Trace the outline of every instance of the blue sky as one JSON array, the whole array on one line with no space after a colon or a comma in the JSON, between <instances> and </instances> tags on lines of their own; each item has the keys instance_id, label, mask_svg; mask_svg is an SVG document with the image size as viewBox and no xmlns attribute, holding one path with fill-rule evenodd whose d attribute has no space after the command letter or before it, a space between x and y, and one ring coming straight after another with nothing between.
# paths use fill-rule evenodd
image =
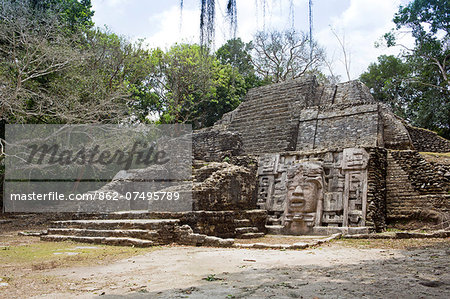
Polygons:
<instances>
[{"instance_id":1,"label":"blue sky","mask_svg":"<svg viewBox=\"0 0 450 299\"><path fill-rule=\"evenodd\" d=\"M314 37L326 50L334 72L342 76L343 82L347 79L343 62L342 51L336 38L332 33L330 26L337 32L341 39L345 39L346 48L350 55L350 71L351 79L357 78L380 54L397 54L400 49L396 48L375 48L374 43L386 32L394 26L391 21L400 4L405 4L408 0L313 0ZM95 13L94 18L96 25L101 27L105 25L114 32L127 36L132 40L144 37L149 48L160 47L164 49L177 42L199 42L199 0L184 0L184 9L180 18L179 0L92 0ZM262 12L261 0L237 0L238 22L238 36L245 41L250 41L255 32L264 28L282 30L290 27L289 8L289 0L266 0L267 4L265 18ZM216 6L217 13L216 22L216 49L230 37L228 26L224 19L225 8L227 0L218 0ZM294 0L294 11L295 29L299 31L308 31L308 0ZM412 44L412 40L409 36L405 36L402 42L408 45Z\"/></svg>"}]
</instances>

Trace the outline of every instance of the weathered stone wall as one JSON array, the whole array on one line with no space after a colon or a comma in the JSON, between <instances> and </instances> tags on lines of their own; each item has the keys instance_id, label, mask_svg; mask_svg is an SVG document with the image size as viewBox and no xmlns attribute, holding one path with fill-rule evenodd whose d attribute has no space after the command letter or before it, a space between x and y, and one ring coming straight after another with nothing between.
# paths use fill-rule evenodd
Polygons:
<instances>
[{"instance_id":1,"label":"weathered stone wall","mask_svg":"<svg viewBox=\"0 0 450 299\"><path fill-rule=\"evenodd\" d=\"M331 104L352 104L352 105L356 104L373 103L375 102L367 86L366 86L359 81L348 81L350 82L341 83L336 85L336 91L333 99L332 100ZM322 100L320 105L330 104Z\"/></svg>"},{"instance_id":2,"label":"weathered stone wall","mask_svg":"<svg viewBox=\"0 0 450 299\"><path fill-rule=\"evenodd\" d=\"M444 221L448 221L450 210L450 173L448 165L441 165L429 163L415 151L389 151L388 156L387 185L387 214L390 224L395 226L397 223L407 221L416 221L429 222L435 225L439 225L450 226Z\"/></svg>"},{"instance_id":3,"label":"weathered stone wall","mask_svg":"<svg viewBox=\"0 0 450 299\"><path fill-rule=\"evenodd\" d=\"M237 156L243 154L241 138L238 133L234 133L224 130L220 127L213 127L200 130L194 131L192 137L193 153L194 159L206 161L215 161L220 162L226 157Z\"/></svg>"},{"instance_id":4,"label":"weathered stone wall","mask_svg":"<svg viewBox=\"0 0 450 299\"><path fill-rule=\"evenodd\" d=\"M110 219L126 219L130 218L139 219L179 219L179 225L189 225L193 230L196 233L225 238L234 238L236 235L236 228L243 227L239 224L244 221L248 227L253 227L257 228L259 232L266 232L265 224L267 217L267 211L263 210L236 210L232 211L203 211L181 212L158 212L136 213L121 213L105 215ZM80 218L85 219L91 217L99 218L99 215L85 215Z\"/></svg>"},{"instance_id":5,"label":"weathered stone wall","mask_svg":"<svg viewBox=\"0 0 450 299\"><path fill-rule=\"evenodd\" d=\"M367 204L366 225L373 228L376 232L380 232L386 229L386 186L387 164L387 151L383 148L366 148L370 156L368 165L367 194Z\"/></svg>"},{"instance_id":6,"label":"weathered stone wall","mask_svg":"<svg viewBox=\"0 0 450 299\"><path fill-rule=\"evenodd\" d=\"M347 104L345 105L336 105L325 107L318 107L306 109L301 111L300 115L296 150L300 151L307 150L326 150L341 149L347 147L362 147L377 146L378 140L378 125L379 121L377 104L367 105L360 105L352 106Z\"/></svg>"},{"instance_id":7,"label":"weathered stone wall","mask_svg":"<svg viewBox=\"0 0 450 299\"><path fill-rule=\"evenodd\" d=\"M319 85L313 76L305 79L294 80L250 90L244 102L235 110L225 115L216 125L216 130L226 130L237 133L242 137L242 150L248 154L274 153L288 151L335 150L351 147L384 147L386 143L389 148L404 149L411 149L409 135L402 122L392 114L388 107L375 101L366 86L357 80L335 85Z\"/></svg>"},{"instance_id":8,"label":"weathered stone wall","mask_svg":"<svg viewBox=\"0 0 450 299\"><path fill-rule=\"evenodd\" d=\"M439 136L434 132L428 130L407 125L406 127L411 137L412 142L415 150L422 152L442 152L440 153L450 152L450 140L448 140Z\"/></svg>"},{"instance_id":9,"label":"weathered stone wall","mask_svg":"<svg viewBox=\"0 0 450 299\"><path fill-rule=\"evenodd\" d=\"M177 184L169 187L163 191L179 192L181 194L191 192L192 187L192 202L187 202L183 208L172 212L161 212L145 213L140 216L151 218L167 217L171 219L180 219L182 225L187 224L197 233L222 237L235 237L239 232L236 227L243 228L233 220L244 220L244 228L257 229L257 233L265 232L266 211L259 211L253 212L249 211L257 208L256 201L257 179L256 175L257 169L257 159L249 156L225 156L223 162L210 162L198 160L193 161L192 181L181 181ZM134 169L117 176L117 180L107 184L106 190L115 190L120 192L124 185L131 184L145 177L147 172L141 172ZM163 201L142 201L145 205L139 206L134 210L141 210L168 211L163 209L154 209L157 204ZM121 201L127 204L122 210L130 210L130 201ZM134 218L140 214L130 212L128 217ZM117 214L118 218L128 216L125 214ZM177 211L189 211L192 208L193 212L174 212ZM91 216L101 219L102 215ZM154 171L161 171L157 167ZM106 213L106 210L97 209Z\"/></svg>"},{"instance_id":10,"label":"weathered stone wall","mask_svg":"<svg viewBox=\"0 0 450 299\"><path fill-rule=\"evenodd\" d=\"M449 165L439 165L433 164L424 159L417 151L391 151L390 154L394 159L407 174L415 191L417 191L422 194L435 194L448 193L450 190L450 180Z\"/></svg>"},{"instance_id":11,"label":"weathered stone wall","mask_svg":"<svg viewBox=\"0 0 450 299\"><path fill-rule=\"evenodd\" d=\"M311 220L320 217L320 225L328 227L339 226L365 225L377 231L383 230L387 226L386 214L390 220L417 215L418 211L430 211L443 214L448 210L448 176L442 175L450 172L445 166L429 165L414 152L400 152L387 155L384 149L429 151L434 152L449 152L450 142L427 130L406 126L403 120L393 114L389 107L374 100L366 86L356 80L336 85L319 85L313 77L268 86L251 90L246 99L236 110L224 116L216 127L239 134L242 138L242 151L260 155L259 168L258 206L269 213L268 225L280 225L287 219L305 217L310 220L308 225L318 225ZM323 202L323 214L315 216L311 213L298 214L294 209L287 209L289 181L294 177L288 178L289 169L300 160L317 160L324 172L324 183L322 191L324 195ZM344 160L343 150L347 148L365 148L370 156L367 167L354 172L341 168ZM349 217L343 215L343 194L348 194L354 213L346 207ZM361 207L361 194L366 194L366 207ZM358 199L351 202L353 196Z\"/></svg>"},{"instance_id":12,"label":"weathered stone wall","mask_svg":"<svg viewBox=\"0 0 450 299\"><path fill-rule=\"evenodd\" d=\"M302 80L294 80L283 83L271 85L253 89L249 91L244 102L240 105L239 110L233 113L232 117L228 116L224 117L230 120L228 127L230 131L240 133L243 143L243 148L246 153L254 153L277 152L295 149L295 140L297 133L298 120L295 119L293 112L298 108L298 104L314 103L317 84L313 78Z\"/></svg>"},{"instance_id":13,"label":"weathered stone wall","mask_svg":"<svg viewBox=\"0 0 450 299\"><path fill-rule=\"evenodd\" d=\"M256 170L255 166L248 168L244 166L233 165L226 162L205 162L202 166L194 170L193 205L194 210L220 211L227 210L246 210L256 208L256 202L255 191L257 187ZM196 165L203 164L199 160ZM256 166L256 159L254 163Z\"/></svg>"},{"instance_id":14,"label":"weathered stone wall","mask_svg":"<svg viewBox=\"0 0 450 299\"><path fill-rule=\"evenodd\" d=\"M248 227L257 227L259 232L265 232L266 230L265 225L267 217L267 211L263 210L248 210L244 211L197 211L189 213L184 213L180 216L179 214L180 224L187 224L197 233L224 238L234 238L236 235L236 230L238 221L248 220Z\"/></svg>"}]
</instances>

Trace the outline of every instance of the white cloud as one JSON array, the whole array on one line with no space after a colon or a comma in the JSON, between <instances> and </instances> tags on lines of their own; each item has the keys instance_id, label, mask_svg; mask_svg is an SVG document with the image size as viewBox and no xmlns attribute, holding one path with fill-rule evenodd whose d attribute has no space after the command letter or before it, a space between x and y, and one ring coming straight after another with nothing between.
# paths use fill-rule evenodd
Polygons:
<instances>
[{"instance_id":1,"label":"white cloud","mask_svg":"<svg viewBox=\"0 0 450 299\"><path fill-rule=\"evenodd\" d=\"M199 10L198 6L192 6L192 1L185 1L185 6L183 10L181 32L180 29L180 11L178 5L174 5L156 13L152 14L149 18L151 28L155 33L147 35L147 41L152 45L166 47L171 45L176 42L181 42L186 41L195 42L199 42ZM290 26L289 13L289 0L267 0L266 12L264 22L264 15L260 2L258 10L254 1L245 0L247 1L237 1L237 11L238 17L237 36L247 42L251 40L255 32L264 28L269 29L275 28L280 29L285 29ZM216 3L216 33L215 47L219 47L232 37L229 25L226 18L226 6L227 0L221 0ZM294 0L294 5L304 5L309 0Z\"/></svg>"},{"instance_id":2,"label":"white cloud","mask_svg":"<svg viewBox=\"0 0 450 299\"><path fill-rule=\"evenodd\" d=\"M351 79L357 78L361 73L365 71L370 63L375 61L378 56L384 54L398 54L399 48L375 48L374 43L382 37L384 33L388 32L395 25L391 21L400 4L400 0L351 0L349 7L340 15L333 17L330 25L337 33L341 38L345 35L346 47L350 54L351 65L350 70ZM332 33L330 28L324 28L318 32L317 36L318 42L325 46L330 58L335 54L335 71L342 76L342 79L347 79L342 61L343 59L342 51L336 38ZM406 39L406 43L411 43L411 39Z\"/></svg>"},{"instance_id":3,"label":"white cloud","mask_svg":"<svg viewBox=\"0 0 450 299\"><path fill-rule=\"evenodd\" d=\"M184 42L199 43L200 11L198 7L185 5L182 12L182 16L180 20L180 9L177 4L167 8L163 11L156 12L148 17L148 25L153 33L146 35L147 41L152 48L158 46L164 48L168 47L177 42ZM238 4L238 31L237 35L244 40L250 41L254 32L256 31L256 24L254 16L254 5L253 1L240 1ZM226 0L220 0L216 6L216 18L215 45L217 49L219 47L231 38L230 27L226 19Z\"/></svg>"},{"instance_id":4,"label":"white cloud","mask_svg":"<svg viewBox=\"0 0 450 299\"><path fill-rule=\"evenodd\" d=\"M238 8L238 36L247 41L250 41L256 31L263 30L274 30L272 29L282 30L290 28L292 24L290 9L290 0L267 0L265 12L264 12L261 1L241 1L237 2ZM293 3L295 27L298 28L300 24L307 24L303 15L307 6L308 0L294 0Z\"/></svg>"},{"instance_id":5,"label":"white cloud","mask_svg":"<svg viewBox=\"0 0 450 299\"><path fill-rule=\"evenodd\" d=\"M351 73L352 79L356 78L364 71L371 62L375 62L377 57L382 54L398 53L399 49L374 49L374 42L391 29L394 25L391 21L400 4L408 0L329 0L321 2L316 0L313 7L314 21L314 36L319 43L326 48L329 58L335 55L335 72L343 76L342 79L346 79L344 67L339 61L341 54L338 43L330 30L329 24L341 35L345 33L347 47L351 54ZM107 24L114 32L128 36L134 40L138 38L145 38L150 47L156 47L167 48L177 42L186 42L197 43L199 39L199 22L200 12L198 0L185 0L182 18L182 23L180 27L180 16L179 1L113 0L92 0L95 12L94 19L97 25ZM289 0L267 0L265 18L262 10L261 1L249 0L237 1L238 27L237 36L247 42L251 40L255 32L264 28L283 30L291 26ZM229 26L225 18L227 0L218 0L216 7L216 49L231 37ZM308 31L308 0L294 0L295 18L295 26L297 30ZM402 42L411 45L411 39ZM254 4L259 2L259 8Z\"/></svg>"},{"instance_id":6,"label":"white cloud","mask_svg":"<svg viewBox=\"0 0 450 299\"><path fill-rule=\"evenodd\" d=\"M148 25L155 33L151 35L148 35L146 40L151 47L158 47L165 48L169 47L177 42L197 42L199 39L199 21L198 10L184 8L182 14L182 23L180 27L180 10L178 6L171 6L170 8L162 12L154 13L148 17Z\"/></svg>"}]
</instances>

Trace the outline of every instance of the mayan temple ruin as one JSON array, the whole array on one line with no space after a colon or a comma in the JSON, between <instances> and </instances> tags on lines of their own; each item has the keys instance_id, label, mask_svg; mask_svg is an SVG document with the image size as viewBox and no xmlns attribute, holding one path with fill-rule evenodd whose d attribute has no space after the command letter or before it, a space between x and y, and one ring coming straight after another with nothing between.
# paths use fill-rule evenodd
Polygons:
<instances>
[{"instance_id":1,"label":"mayan temple ruin","mask_svg":"<svg viewBox=\"0 0 450 299\"><path fill-rule=\"evenodd\" d=\"M430 161L418 152L450 152L450 142L430 131L410 126L392 113L388 106L373 99L367 87L357 80L335 85L321 85L313 77L251 89L242 104L235 110L226 114L215 126L193 132L193 211L178 212L150 211L127 211L105 215L73 215L73 220L58 220L42 238L46 240L70 239L91 242L116 242L141 246L174 242L184 244L230 246L235 238L255 238L265 234L326 235L335 233L354 234L384 231L388 226L414 225L418 227L429 225L439 228L449 227L450 195L450 166ZM130 228L142 230L128 232Z\"/></svg>"},{"instance_id":2,"label":"mayan temple ruin","mask_svg":"<svg viewBox=\"0 0 450 299\"><path fill-rule=\"evenodd\" d=\"M220 160L225 155L236 155L249 154L258 156L258 186L257 205L268 212L267 227L273 231L296 234L327 233L344 229L349 231L368 230L382 231L386 226L386 222L418 217L445 217L449 210L449 176L448 167L427 162L416 150L427 152L450 152L450 142L429 131L409 126L401 119L395 116L386 105L376 102L362 83L353 81L332 86L322 86L312 78L272 85L251 90L246 99L236 110L228 114L215 126L198 133L208 141L201 144L202 149L198 157L206 156L213 160Z\"/></svg>"},{"instance_id":3,"label":"mayan temple ruin","mask_svg":"<svg viewBox=\"0 0 450 299\"><path fill-rule=\"evenodd\" d=\"M124 0L0 0L0 299L266 299L427 299L450 298L450 0L185 0L165 1Z\"/></svg>"}]
</instances>

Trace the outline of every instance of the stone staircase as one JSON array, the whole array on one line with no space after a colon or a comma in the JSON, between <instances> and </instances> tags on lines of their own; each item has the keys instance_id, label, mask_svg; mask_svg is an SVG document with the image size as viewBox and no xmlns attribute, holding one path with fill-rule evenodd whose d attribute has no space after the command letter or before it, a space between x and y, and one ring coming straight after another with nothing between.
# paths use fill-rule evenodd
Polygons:
<instances>
[{"instance_id":1,"label":"stone staircase","mask_svg":"<svg viewBox=\"0 0 450 299\"><path fill-rule=\"evenodd\" d=\"M232 132L238 132L242 139L244 151L253 153L276 152L294 149L290 141L295 133L298 123L293 117L294 110L292 104L303 99L298 96L304 94L309 95L316 84L312 78L301 81L294 80L281 84L262 87L253 89L247 94L246 99L241 105L239 110L234 113L228 129Z\"/></svg>"},{"instance_id":2,"label":"stone staircase","mask_svg":"<svg viewBox=\"0 0 450 299\"><path fill-rule=\"evenodd\" d=\"M450 177L444 175L450 170L450 168L443 165L439 165L433 164L424 159L418 152L412 151L391 151L390 153L394 159L408 175L410 181L414 189L420 193L418 194L447 194L450 189Z\"/></svg>"},{"instance_id":3,"label":"stone staircase","mask_svg":"<svg viewBox=\"0 0 450 299\"><path fill-rule=\"evenodd\" d=\"M46 235L41 235L41 241L64 241L69 240L78 242L111 245L146 247L175 243L183 245L229 247L233 245L234 241L231 237L246 239L263 237L264 233L254 223L256 217L261 217L259 211L247 211L246 216L231 220L231 230L234 234L223 235L222 238L210 235L205 228L216 225L217 217L223 214L219 211L207 212L203 211L188 213L182 213L150 212L144 211L125 211L99 215L88 215L84 216L74 215L72 220L66 220L52 221ZM201 233L195 233L191 227L191 221L200 221ZM232 216L225 214L225 218ZM213 221L209 224L208 219ZM231 213L224 211L223 213Z\"/></svg>"},{"instance_id":4,"label":"stone staircase","mask_svg":"<svg viewBox=\"0 0 450 299\"><path fill-rule=\"evenodd\" d=\"M387 205L388 217L391 218L401 216L406 214L414 208L416 199L419 195L417 191L415 191L411 183L407 173L406 173L392 156L391 153L388 153L387 162L388 160L387 177L386 183L387 193Z\"/></svg>"},{"instance_id":5,"label":"stone staircase","mask_svg":"<svg viewBox=\"0 0 450 299\"><path fill-rule=\"evenodd\" d=\"M423 159L418 159L412 154L410 160L400 156L401 152L388 152L387 160L388 161L386 187L387 189L386 197L387 217L390 221L417 219L421 221L432 221L436 225L440 225L444 227L448 227L448 223L443 223L447 218L446 214L449 210L449 204L450 194L445 193L445 189L442 186L446 184L441 182L434 175L430 175L429 166ZM420 179L424 182L418 182L417 176L422 175ZM405 151L404 156L410 152Z\"/></svg>"},{"instance_id":6,"label":"stone staircase","mask_svg":"<svg viewBox=\"0 0 450 299\"><path fill-rule=\"evenodd\" d=\"M96 220L76 220L54 221L48 230L48 234L40 237L45 241L62 241L67 240L88 243L128 246L145 247L168 244L177 241L177 236L179 224L179 220L175 219L104 219Z\"/></svg>"},{"instance_id":7,"label":"stone staircase","mask_svg":"<svg viewBox=\"0 0 450 299\"><path fill-rule=\"evenodd\" d=\"M244 239L259 238L264 236L265 234L264 233L259 231L258 227L251 226L251 221L248 219L235 219L234 221L236 228L235 227L236 238L239 239Z\"/></svg>"}]
</instances>

